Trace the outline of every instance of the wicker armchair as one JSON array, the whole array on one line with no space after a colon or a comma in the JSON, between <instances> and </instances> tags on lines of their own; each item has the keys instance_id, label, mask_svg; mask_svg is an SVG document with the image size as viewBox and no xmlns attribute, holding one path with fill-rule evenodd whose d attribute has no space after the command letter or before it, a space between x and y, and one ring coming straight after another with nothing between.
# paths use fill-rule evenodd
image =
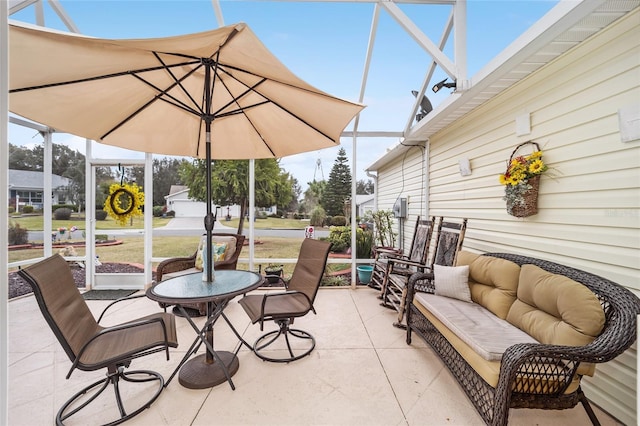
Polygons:
<instances>
[{"instance_id":1,"label":"wicker armchair","mask_svg":"<svg viewBox=\"0 0 640 426\"><path fill-rule=\"evenodd\" d=\"M162 281L164 275L172 273L181 272L195 267L197 253L197 249L192 256L184 257L171 258L161 262L157 267L156 274L156 281L158 282ZM236 242L235 247L235 252L229 257L214 263L214 268L220 270L235 270L239 256L241 252L244 243L245 235L221 233L212 233L213 240L215 241L216 237L234 237Z\"/></svg>"},{"instance_id":2,"label":"wicker armchair","mask_svg":"<svg viewBox=\"0 0 640 426\"><path fill-rule=\"evenodd\" d=\"M589 288L599 299L605 314L605 324L601 333L589 344L582 346L562 346L542 344L517 344L508 348L502 358L498 384L494 389L475 371L438 330L412 302L415 291L435 292L431 274L416 273L409 279L406 344L411 344L412 332L416 333L435 350L461 386L485 422L490 425L507 425L509 408L561 409L572 408L580 402L594 425L599 423L580 385L572 392L565 392L574 377L580 363L602 363L612 360L630 347L636 339L637 316L640 312L640 300L630 291L611 281L593 274L545 260L505 253L490 253L484 255L506 259L519 265L533 264L551 273L563 275ZM554 383L544 392L523 392L532 376L544 383Z\"/></svg>"},{"instance_id":3,"label":"wicker armchair","mask_svg":"<svg viewBox=\"0 0 640 426\"><path fill-rule=\"evenodd\" d=\"M196 260L198 253L197 249L192 256L184 257L171 258L161 262L157 267L156 274L156 281L159 282L167 278L167 275L179 273L197 272L196 268ZM245 239L245 235L222 233L212 233L212 238L214 242L217 240L235 239L235 244L233 252L223 260L214 262L214 270L235 270L239 256L242 250ZM206 303L199 303L191 305L183 305L191 316L201 316L206 315Z\"/></svg>"}]
</instances>

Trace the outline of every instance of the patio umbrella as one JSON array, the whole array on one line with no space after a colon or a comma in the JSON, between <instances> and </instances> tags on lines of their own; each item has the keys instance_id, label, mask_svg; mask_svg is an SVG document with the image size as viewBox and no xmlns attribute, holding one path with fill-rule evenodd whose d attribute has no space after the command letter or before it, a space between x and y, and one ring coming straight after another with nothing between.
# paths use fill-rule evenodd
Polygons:
<instances>
[{"instance_id":1,"label":"patio umbrella","mask_svg":"<svg viewBox=\"0 0 640 426\"><path fill-rule=\"evenodd\" d=\"M275 158L339 145L340 133L364 106L337 98L317 89L294 75L264 46L246 24L240 23L201 33L164 38L121 40L93 38L20 24L11 23L9 27L9 108L11 112L61 131L115 146L145 152L207 159L207 214L204 221L207 234L207 251L211 254L211 235L214 219L211 209L211 160ZM207 256L207 275L211 277L211 256Z\"/></svg>"}]
</instances>

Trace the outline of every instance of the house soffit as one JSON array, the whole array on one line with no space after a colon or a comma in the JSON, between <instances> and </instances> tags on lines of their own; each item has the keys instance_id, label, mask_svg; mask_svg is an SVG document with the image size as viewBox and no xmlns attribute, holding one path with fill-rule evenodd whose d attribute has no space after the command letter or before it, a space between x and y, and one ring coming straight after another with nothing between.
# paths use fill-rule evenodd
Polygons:
<instances>
[{"instance_id":1,"label":"house soffit","mask_svg":"<svg viewBox=\"0 0 640 426\"><path fill-rule=\"evenodd\" d=\"M470 79L468 90L453 93L424 118L407 132L403 141L390 148L382 157L366 168L370 171L377 170L402 155L410 146L426 141L435 134L451 125L491 99L525 78L639 6L639 2L635 0L605 0L603 1L561 2Z\"/></svg>"}]
</instances>

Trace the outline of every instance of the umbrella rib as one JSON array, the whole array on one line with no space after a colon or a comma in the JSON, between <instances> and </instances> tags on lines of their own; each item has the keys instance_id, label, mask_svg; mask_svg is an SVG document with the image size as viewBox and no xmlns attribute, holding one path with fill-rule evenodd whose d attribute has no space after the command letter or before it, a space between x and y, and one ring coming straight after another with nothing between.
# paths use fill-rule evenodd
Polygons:
<instances>
[{"instance_id":1,"label":"umbrella rib","mask_svg":"<svg viewBox=\"0 0 640 426\"><path fill-rule=\"evenodd\" d=\"M248 89L242 96L251 91L263 97L268 101L253 105L254 106L258 106L267 103L271 103L297 120L304 124L329 140L335 142L331 137L299 116L283 106L266 96L256 88L267 80L269 80L266 77L260 76L241 69L235 68L236 70L250 74L263 79L253 86L248 86L223 68L221 70ZM279 83L287 86L296 88L300 90L304 90L318 95L329 96L325 94L312 91L289 84L278 82ZM258 130L248 116L247 119L249 121L256 132L268 147L268 144L260 134ZM232 113L244 113L244 110L250 107L240 107L241 109ZM230 112L225 115L232 115Z\"/></svg>"},{"instance_id":2,"label":"umbrella rib","mask_svg":"<svg viewBox=\"0 0 640 426\"><path fill-rule=\"evenodd\" d=\"M51 83L41 85L24 87L22 88L10 89L8 93L16 93L33 90L49 88L68 85L88 82L111 78L137 74L145 72L156 71L165 68L161 66L159 67L152 67L135 70L131 70L91 77L80 79L61 82ZM167 66L172 68L186 65L190 65L198 62L186 62L184 63L175 64Z\"/></svg>"},{"instance_id":3,"label":"umbrella rib","mask_svg":"<svg viewBox=\"0 0 640 426\"><path fill-rule=\"evenodd\" d=\"M190 99L193 104L200 109L200 114L204 113L204 112L191 95L184 87L181 83L185 79L203 66L202 60L200 60L200 65L195 67L181 79L178 79L168 66L167 68L165 63L162 59L157 52L153 52L157 59L161 64L165 65L167 71L176 84L171 86L166 90L168 90L178 85L184 94ZM183 104L186 108L190 108L186 104L178 100L174 97L168 94L164 90L164 94L165 94L173 99L176 103Z\"/></svg>"},{"instance_id":4,"label":"umbrella rib","mask_svg":"<svg viewBox=\"0 0 640 426\"><path fill-rule=\"evenodd\" d=\"M172 78L174 82L166 88L162 89L136 74L131 74L137 79L155 90L159 93L103 135L102 138L107 136L119 128L145 109L156 100L160 100L179 108L193 115L202 117L204 112L189 93L186 91L181 83L190 76L203 65L201 60L190 62L187 64L192 65L196 64L199 65L193 68L181 78L177 78L175 75L159 56L157 52L153 52L154 56L164 66L157 69L165 69ZM167 92L177 86L184 92L196 107L195 109L185 103L179 100Z\"/></svg>"}]
</instances>

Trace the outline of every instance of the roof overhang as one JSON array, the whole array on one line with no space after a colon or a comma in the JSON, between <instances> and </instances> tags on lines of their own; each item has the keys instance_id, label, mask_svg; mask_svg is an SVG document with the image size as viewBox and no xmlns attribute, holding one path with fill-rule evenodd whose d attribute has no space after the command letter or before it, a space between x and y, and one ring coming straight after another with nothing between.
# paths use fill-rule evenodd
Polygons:
<instances>
[{"instance_id":1,"label":"roof overhang","mask_svg":"<svg viewBox=\"0 0 640 426\"><path fill-rule=\"evenodd\" d=\"M470 79L468 90L453 93L405 134L404 140L390 148L383 156L367 167L367 171L375 171L402 155L412 146L426 141L432 136L465 116L477 108L555 59L639 6L636 0L585 0L577 2L561 2L544 16Z\"/></svg>"}]
</instances>

